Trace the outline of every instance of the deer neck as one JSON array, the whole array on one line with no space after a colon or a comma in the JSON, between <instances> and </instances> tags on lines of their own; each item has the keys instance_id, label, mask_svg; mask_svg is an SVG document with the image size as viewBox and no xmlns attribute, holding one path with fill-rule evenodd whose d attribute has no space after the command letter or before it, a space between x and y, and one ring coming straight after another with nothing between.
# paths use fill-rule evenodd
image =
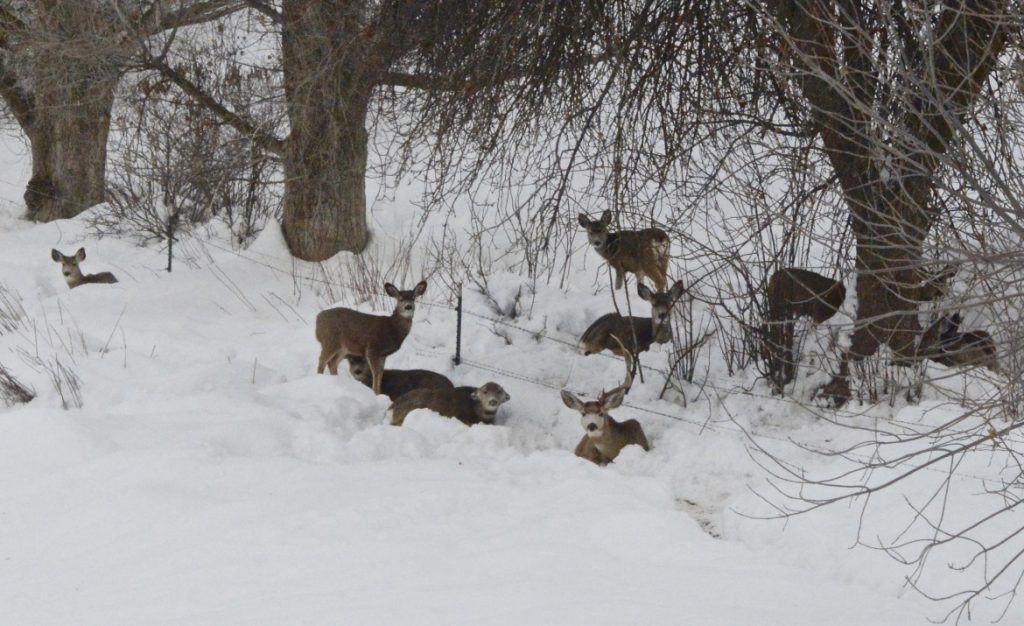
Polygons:
<instances>
[{"instance_id":1,"label":"deer neck","mask_svg":"<svg viewBox=\"0 0 1024 626\"><path fill-rule=\"evenodd\" d=\"M613 459L621 448L622 446L623 429L621 424L616 421L610 416L606 416L605 425L600 435L591 436L591 441L596 449L603 455L609 459Z\"/></svg>"},{"instance_id":2,"label":"deer neck","mask_svg":"<svg viewBox=\"0 0 1024 626\"><path fill-rule=\"evenodd\" d=\"M667 320L659 325L655 329L655 323L652 318L650 330L652 342L662 344L667 343L672 340L672 331L670 323Z\"/></svg>"},{"instance_id":3,"label":"deer neck","mask_svg":"<svg viewBox=\"0 0 1024 626\"><path fill-rule=\"evenodd\" d=\"M396 307L391 316L391 324L398 332L398 336L403 339L407 336L411 329L413 319L402 315Z\"/></svg>"},{"instance_id":4,"label":"deer neck","mask_svg":"<svg viewBox=\"0 0 1024 626\"><path fill-rule=\"evenodd\" d=\"M605 258L610 259L615 257L619 254L620 242L619 233L608 233L605 243L602 249L598 250L599 254Z\"/></svg>"}]
</instances>

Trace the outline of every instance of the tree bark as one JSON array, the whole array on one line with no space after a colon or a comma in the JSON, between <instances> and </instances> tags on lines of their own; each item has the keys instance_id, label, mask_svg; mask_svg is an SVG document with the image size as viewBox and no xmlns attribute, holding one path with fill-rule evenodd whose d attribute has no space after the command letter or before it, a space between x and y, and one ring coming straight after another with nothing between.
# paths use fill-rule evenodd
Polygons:
<instances>
[{"instance_id":1,"label":"tree bark","mask_svg":"<svg viewBox=\"0 0 1024 626\"><path fill-rule=\"evenodd\" d=\"M901 360L915 359L920 328L917 316L917 286L922 280L923 246L936 214L930 203L940 160L954 134L954 121L961 121L990 73L1005 42L1006 1L996 0L962 0L944 8L934 26L934 37L927 49L915 50L921 65L907 68L906 80L918 90L905 103L904 116L887 120L890 139L883 139L875 128L881 119L874 102L881 77L870 54L874 47L873 32L857 0L772 0L768 5L785 38L784 54L796 67L795 80L812 109L813 119L824 149L836 173L851 215L856 242L857 297L858 311L851 346L843 358L839 373L822 391L838 406L850 399L848 363L874 354L881 345L888 345Z\"/></svg>"},{"instance_id":2,"label":"tree bark","mask_svg":"<svg viewBox=\"0 0 1024 626\"><path fill-rule=\"evenodd\" d=\"M32 174L24 195L28 218L42 222L73 217L87 208L104 201L106 152L114 94L118 79L101 67L65 67L64 80L37 88L32 114L28 124L23 127L31 144Z\"/></svg>"},{"instance_id":3,"label":"tree bark","mask_svg":"<svg viewBox=\"0 0 1024 626\"><path fill-rule=\"evenodd\" d=\"M282 225L285 238L293 255L307 261L322 261L341 251L362 252L368 241L365 190L368 135L366 125L371 95L374 88L372 59L368 59L356 3L312 0L285 0L282 5L282 50L285 88L291 129L284 155L285 187Z\"/></svg>"}]
</instances>

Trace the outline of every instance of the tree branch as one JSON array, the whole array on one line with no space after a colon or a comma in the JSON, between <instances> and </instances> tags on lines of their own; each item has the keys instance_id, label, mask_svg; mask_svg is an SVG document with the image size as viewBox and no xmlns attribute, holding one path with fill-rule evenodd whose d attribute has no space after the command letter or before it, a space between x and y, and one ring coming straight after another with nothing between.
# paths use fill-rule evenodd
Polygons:
<instances>
[{"instance_id":1,"label":"tree branch","mask_svg":"<svg viewBox=\"0 0 1024 626\"><path fill-rule=\"evenodd\" d=\"M146 69L155 71L178 87L196 102L217 116L221 121L250 138L263 149L281 158L284 156L284 141L273 135L260 129L249 120L224 106L214 97L207 93L181 73L168 65L164 60L148 58L143 60L142 66Z\"/></svg>"}]
</instances>

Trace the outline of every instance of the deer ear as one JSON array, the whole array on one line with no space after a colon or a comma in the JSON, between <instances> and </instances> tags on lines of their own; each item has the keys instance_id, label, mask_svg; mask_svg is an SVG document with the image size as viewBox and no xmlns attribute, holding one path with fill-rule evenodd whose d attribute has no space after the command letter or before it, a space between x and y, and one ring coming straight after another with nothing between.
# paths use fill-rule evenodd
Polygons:
<instances>
[{"instance_id":1,"label":"deer ear","mask_svg":"<svg viewBox=\"0 0 1024 626\"><path fill-rule=\"evenodd\" d=\"M583 228L587 228L590 222L587 216L581 213L582 214L578 214L578 218L577 218L579 223Z\"/></svg>"},{"instance_id":2,"label":"deer ear","mask_svg":"<svg viewBox=\"0 0 1024 626\"><path fill-rule=\"evenodd\" d=\"M384 289L386 294L391 297L396 299L400 297L399 290L392 284L388 282L384 284Z\"/></svg>"},{"instance_id":3,"label":"deer ear","mask_svg":"<svg viewBox=\"0 0 1024 626\"><path fill-rule=\"evenodd\" d=\"M61 262L62 258L62 257L61 253L57 250L52 248L51 253L51 257L53 261L57 262Z\"/></svg>"},{"instance_id":4,"label":"deer ear","mask_svg":"<svg viewBox=\"0 0 1024 626\"><path fill-rule=\"evenodd\" d=\"M502 402L506 402L510 401L511 397L502 387Z\"/></svg>"},{"instance_id":5,"label":"deer ear","mask_svg":"<svg viewBox=\"0 0 1024 626\"><path fill-rule=\"evenodd\" d=\"M626 390L621 387L619 387L607 393L602 400L602 406L606 411L618 408L623 402Z\"/></svg>"},{"instance_id":6,"label":"deer ear","mask_svg":"<svg viewBox=\"0 0 1024 626\"><path fill-rule=\"evenodd\" d=\"M563 390L561 392L561 398L563 402L568 408L579 411L581 410L582 404L573 394L567 391Z\"/></svg>"},{"instance_id":7,"label":"deer ear","mask_svg":"<svg viewBox=\"0 0 1024 626\"><path fill-rule=\"evenodd\" d=\"M684 284L682 280L677 280L670 289L670 295L673 301L677 300L684 294L685 290Z\"/></svg>"},{"instance_id":8,"label":"deer ear","mask_svg":"<svg viewBox=\"0 0 1024 626\"><path fill-rule=\"evenodd\" d=\"M415 287L413 291L414 296L418 297L423 295L427 286L426 281L420 281Z\"/></svg>"},{"instance_id":9,"label":"deer ear","mask_svg":"<svg viewBox=\"0 0 1024 626\"><path fill-rule=\"evenodd\" d=\"M479 398L478 389L471 391L470 397L473 401L478 402Z\"/></svg>"},{"instance_id":10,"label":"deer ear","mask_svg":"<svg viewBox=\"0 0 1024 626\"><path fill-rule=\"evenodd\" d=\"M650 302L654 294L652 292L649 287L642 283L637 282L637 292L640 298L646 301Z\"/></svg>"},{"instance_id":11,"label":"deer ear","mask_svg":"<svg viewBox=\"0 0 1024 626\"><path fill-rule=\"evenodd\" d=\"M599 223L603 226L608 226L611 222L612 215L611 211L607 210L603 212Z\"/></svg>"},{"instance_id":12,"label":"deer ear","mask_svg":"<svg viewBox=\"0 0 1024 626\"><path fill-rule=\"evenodd\" d=\"M76 253L75 258L80 262L86 259L86 253L84 247L83 248L79 248L77 252Z\"/></svg>"}]
</instances>

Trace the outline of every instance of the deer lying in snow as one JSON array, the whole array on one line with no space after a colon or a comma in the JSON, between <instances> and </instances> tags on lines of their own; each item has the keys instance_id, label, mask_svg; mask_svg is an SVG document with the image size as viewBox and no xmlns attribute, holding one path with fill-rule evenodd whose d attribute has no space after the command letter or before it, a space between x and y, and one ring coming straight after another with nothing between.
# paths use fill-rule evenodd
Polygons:
<instances>
[{"instance_id":1,"label":"deer lying in snow","mask_svg":"<svg viewBox=\"0 0 1024 626\"><path fill-rule=\"evenodd\" d=\"M676 282L668 292L653 293L647 286L641 283L636 284L638 295L644 300L651 303L651 317L623 316L615 312L603 315L587 328L579 340L578 351L585 356L609 350L621 357L631 356L635 366L638 354L648 350L653 343L663 344L672 340L670 317L672 307L685 291L682 280Z\"/></svg>"},{"instance_id":2,"label":"deer lying in snow","mask_svg":"<svg viewBox=\"0 0 1024 626\"><path fill-rule=\"evenodd\" d=\"M566 406L581 413L581 420L585 433L575 450L575 455L599 465L605 465L613 461L625 446L633 444L639 445L647 452L650 448L647 439L639 422L633 418L620 423L609 415L609 411L620 406L632 383L632 369L630 357L626 354L626 377L623 384L607 392L603 391L597 400L584 402L580 400L573 394L565 390L561 391L561 398Z\"/></svg>"},{"instance_id":3,"label":"deer lying in snow","mask_svg":"<svg viewBox=\"0 0 1024 626\"><path fill-rule=\"evenodd\" d=\"M924 330L919 343L918 352L919 356L933 360L948 367L967 366L980 366L985 367L996 373L1002 373L998 360L995 343L990 334L983 330L970 331L962 333L958 330L963 319L958 312L950 316L944 316Z\"/></svg>"},{"instance_id":4,"label":"deer lying in snow","mask_svg":"<svg viewBox=\"0 0 1024 626\"><path fill-rule=\"evenodd\" d=\"M457 419L468 426L481 423L493 424L498 409L502 404L510 400L509 394L497 383L489 382L477 388L468 386L462 386L451 389L418 389L405 394L392 403L386 414L392 425L401 426L405 418L412 410L425 408L432 410L444 416Z\"/></svg>"},{"instance_id":5,"label":"deer lying in snow","mask_svg":"<svg viewBox=\"0 0 1024 626\"><path fill-rule=\"evenodd\" d=\"M578 222L587 232L589 241L599 255L606 260L609 265L615 272L615 289L622 289L624 282L624 276L626 272L634 273L639 281L645 277L650 278L654 283L657 291L662 292L667 288L667 272L669 259L670 237L663 231L656 228L650 228L639 230L622 230L614 233L608 231L612 215L610 211L605 211L599 220L591 220L584 214L578 214Z\"/></svg>"},{"instance_id":6,"label":"deer lying in snow","mask_svg":"<svg viewBox=\"0 0 1024 626\"><path fill-rule=\"evenodd\" d=\"M419 389L445 389L452 390L456 387L448 378L438 373L427 370L418 369L410 370L400 370L384 369L382 375L381 392L393 401L411 391ZM367 386L372 388L372 373L367 362L364 358L352 355L348 357L350 374L357 380Z\"/></svg>"},{"instance_id":7,"label":"deer lying in snow","mask_svg":"<svg viewBox=\"0 0 1024 626\"><path fill-rule=\"evenodd\" d=\"M62 273L69 288L74 288L84 284L92 283L99 284L110 284L119 282L111 272L105 272L94 274L83 274L79 264L87 258L84 248L79 248L74 256L66 256L55 249L51 249L51 258L62 265Z\"/></svg>"},{"instance_id":8,"label":"deer lying in snow","mask_svg":"<svg viewBox=\"0 0 1024 626\"><path fill-rule=\"evenodd\" d=\"M316 318L315 335L321 346L317 373L323 373L326 366L330 373L336 375L339 360L351 355L363 358L369 366L372 378L372 388L375 394L380 394L385 358L398 350L411 330L415 308L415 300L425 292L426 282L422 281L412 290L400 290L390 283L384 285L385 292L396 300L396 307L390 316L373 315L341 307L321 311Z\"/></svg>"}]
</instances>

